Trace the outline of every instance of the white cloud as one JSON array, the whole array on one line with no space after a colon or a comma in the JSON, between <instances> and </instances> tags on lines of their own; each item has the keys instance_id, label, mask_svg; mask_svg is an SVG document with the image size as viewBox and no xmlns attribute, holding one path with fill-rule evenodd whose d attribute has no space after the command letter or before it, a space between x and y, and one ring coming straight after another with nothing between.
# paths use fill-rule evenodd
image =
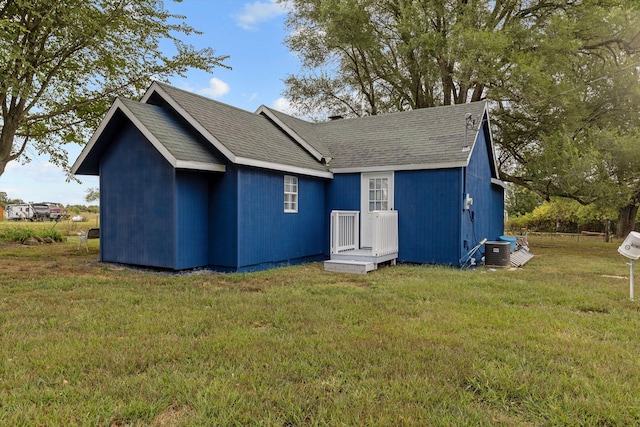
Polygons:
<instances>
[{"instance_id":1,"label":"white cloud","mask_svg":"<svg viewBox=\"0 0 640 427\"><path fill-rule=\"evenodd\" d=\"M26 202L32 202L51 201L65 204L77 204L86 205L87 203L84 199L87 188L94 188L99 186L98 178L93 176L83 176L77 177L82 181L82 185L74 181L66 182L66 175L62 169L46 161L41 157L37 157L31 162L24 165L18 162L12 162L8 164L4 174L0 178L0 191L5 191L10 199L21 199Z\"/></svg>"},{"instance_id":2,"label":"white cloud","mask_svg":"<svg viewBox=\"0 0 640 427\"><path fill-rule=\"evenodd\" d=\"M205 88L199 90L198 93L212 98L219 98L227 94L230 90L230 86L223 81L219 79L214 77L209 82L209 87Z\"/></svg>"},{"instance_id":3,"label":"white cloud","mask_svg":"<svg viewBox=\"0 0 640 427\"><path fill-rule=\"evenodd\" d=\"M278 3L274 0L268 1L257 1L245 4L241 13L234 16L236 20L237 25L246 30L254 30L257 28L257 24L271 20L285 13L289 7L288 2Z\"/></svg>"},{"instance_id":4,"label":"white cloud","mask_svg":"<svg viewBox=\"0 0 640 427\"><path fill-rule=\"evenodd\" d=\"M272 103L271 107L276 110L290 115L296 115L297 112L292 105L289 100L283 97L280 97Z\"/></svg>"},{"instance_id":5,"label":"white cloud","mask_svg":"<svg viewBox=\"0 0 640 427\"><path fill-rule=\"evenodd\" d=\"M313 115L302 114L289 100L283 97L280 97L271 104L271 108L283 113L305 120L312 122L317 121L317 117ZM323 111L319 116L321 118L327 117Z\"/></svg>"}]
</instances>

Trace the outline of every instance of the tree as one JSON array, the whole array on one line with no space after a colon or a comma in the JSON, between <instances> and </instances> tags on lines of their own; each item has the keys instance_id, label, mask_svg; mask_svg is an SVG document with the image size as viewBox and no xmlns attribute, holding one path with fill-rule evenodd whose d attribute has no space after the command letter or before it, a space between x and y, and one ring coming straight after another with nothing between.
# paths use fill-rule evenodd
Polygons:
<instances>
[{"instance_id":1,"label":"tree","mask_svg":"<svg viewBox=\"0 0 640 427\"><path fill-rule=\"evenodd\" d=\"M537 193L533 192L522 186L509 185L505 193L505 209L510 217L515 217L524 215L531 212L544 201Z\"/></svg>"},{"instance_id":2,"label":"tree","mask_svg":"<svg viewBox=\"0 0 640 427\"><path fill-rule=\"evenodd\" d=\"M94 201L99 200L100 196L99 189L97 188L88 188L87 190L86 188L85 200L89 203L93 202Z\"/></svg>"},{"instance_id":3,"label":"tree","mask_svg":"<svg viewBox=\"0 0 640 427\"><path fill-rule=\"evenodd\" d=\"M20 199L10 199L7 194L6 192L0 192L0 205L4 207L5 207L10 204L17 204L22 203L24 202Z\"/></svg>"},{"instance_id":4,"label":"tree","mask_svg":"<svg viewBox=\"0 0 640 427\"><path fill-rule=\"evenodd\" d=\"M634 227L640 195L638 176L640 161L639 135L640 87L637 67L640 36L637 31L640 17L624 8L599 8L590 3L589 7L576 7L548 28L550 39L538 59L536 68L524 63L513 63L514 75L520 76L518 80L495 90L493 96L502 100L496 118L496 135L502 147L500 158L502 176L539 194L548 200L555 196L570 198L583 205L594 204L601 209L614 207L619 210L616 234L623 237ZM571 44L565 33L581 35ZM605 26L595 23L607 21Z\"/></svg>"},{"instance_id":5,"label":"tree","mask_svg":"<svg viewBox=\"0 0 640 427\"><path fill-rule=\"evenodd\" d=\"M365 115L488 99L493 110L495 139L499 146L501 176L538 194L547 200L555 196L572 198L583 204L597 203L603 206L614 203L623 210L637 205L640 196L631 165L623 153L636 152L640 101L637 54L640 47L640 16L632 4L619 0L518 0L509 2L488 0L295 0L287 22L291 32L286 44L302 58L302 73L287 78L286 94L303 114L321 111L338 112L349 115ZM631 208L627 216L630 222L636 211Z\"/></svg>"},{"instance_id":6,"label":"tree","mask_svg":"<svg viewBox=\"0 0 640 427\"><path fill-rule=\"evenodd\" d=\"M180 41L179 36L198 32L183 22L184 17L169 14L158 0L0 0L0 154L0 176L8 163L17 159L27 162L33 153L49 155L51 162L68 170L66 144L86 141L115 96L138 96L150 84L151 79L164 80L175 73L181 75L189 68L209 70L216 66L223 66L224 56L216 56L211 48L196 50ZM175 54L167 55L163 53L172 43Z\"/></svg>"},{"instance_id":7,"label":"tree","mask_svg":"<svg viewBox=\"0 0 640 427\"><path fill-rule=\"evenodd\" d=\"M519 55L534 56L538 40L531 35L544 31L552 16L569 7L572 1L552 0L515 1L511 2L484 0L470 2L466 0L443 1L439 0L295 0L287 21L291 34L287 40L288 47L302 58L303 71L300 75L287 77L286 95L305 113L321 110L341 110L352 115L365 115L481 100L485 98L490 87L502 85L509 79L511 62Z\"/></svg>"}]
</instances>

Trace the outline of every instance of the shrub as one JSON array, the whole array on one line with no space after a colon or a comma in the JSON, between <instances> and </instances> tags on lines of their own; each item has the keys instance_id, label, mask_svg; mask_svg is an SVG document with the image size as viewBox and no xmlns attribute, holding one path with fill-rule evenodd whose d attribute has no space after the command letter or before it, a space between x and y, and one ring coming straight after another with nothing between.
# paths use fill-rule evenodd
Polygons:
<instances>
[{"instance_id":1,"label":"shrub","mask_svg":"<svg viewBox=\"0 0 640 427\"><path fill-rule=\"evenodd\" d=\"M48 237L55 241L59 242L63 241L63 237L61 233L54 229L44 229L36 231L27 227L11 227L4 229L0 229L0 241L7 242L17 242L22 243L32 237L38 236L42 238L46 238Z\"/></svg>"},{"instance_id":2,"label":"shrub","mask_svg":"<svg viewBox=\"0 0 640 427\"><path fill-rule=\"evenodd\" d=\"M605 223L608 218L615 223L617 213L613 208L605 209L600 209L593 205L584 206L573 200L556 198L549 202L546 201L540 205L536 207L533 211L520 216L510 218L506 227L512 230L516 230L525 228L533 231L548 232L561 232L576 233L584 230L601 232L605 232Z\"/></svg>"}]
</instances>

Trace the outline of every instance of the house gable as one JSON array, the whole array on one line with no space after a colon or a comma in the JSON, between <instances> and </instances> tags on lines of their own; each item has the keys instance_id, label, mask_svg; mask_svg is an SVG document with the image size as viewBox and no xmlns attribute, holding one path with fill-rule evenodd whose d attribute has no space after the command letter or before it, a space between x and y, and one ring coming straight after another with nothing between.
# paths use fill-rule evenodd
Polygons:
<instances>
[{"instance_id":1,"label":"house gable","mask_svg":"<svg viewBox=\"0 0 640 427\"><path fill-rule=\"evenodd\" d=\"M105 262L123 263L173 269L175 256L174 170L137 127L130 123L125 123L122 129L114 137L111 143L104 151L100 163L101 231L101 260Z\"/></svg>"},{"instance_id":2,"label":"house gable","mask_svg":"<svg viewBox=\"0 0 640 427\"><path fill-rule=\"evenodd\" d=\"M208 148L198 136L192 133L177 119L161 108L124 99L118 98L114 103L94 134L72 167L72 173L86 175L98 175L100 157L114 136L122 127L124 122L128 122L137 128L171 166L177 169L190 169L221 172L225 172L225 164L212 150Z\"/></svg>"},{"instance_id":3,"label":"house gable","mask_svg":"<svg viewBox=\"0 0 640 427\"><path fill-rule=\"evenodd\" d=\"M322 163L315 158L296 141L277 127L265 116L248 112L192 93L154 82L140 102L147 103L168 105L228 159L234 164L288 172L325 178L332 178L331 174Z\"/></svg>"}]
</instances>

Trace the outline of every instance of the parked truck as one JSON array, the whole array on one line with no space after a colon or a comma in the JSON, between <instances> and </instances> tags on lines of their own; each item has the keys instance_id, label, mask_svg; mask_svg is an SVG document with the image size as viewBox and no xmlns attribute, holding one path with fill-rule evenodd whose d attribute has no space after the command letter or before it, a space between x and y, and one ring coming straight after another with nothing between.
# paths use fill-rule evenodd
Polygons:
<instances>
[{"instance_id":1,"label":"parked truck","mask_svg":"<svg viewBox=\"0 0 640 427\"><path fill-rule=\"evenodd\" d=\"M62 205L58 203L52 202L41 202L49 207L49 215L48 219L52 221L58 221L66 219L69 217L66 208Z\"/></svg>"}]
</instances>

